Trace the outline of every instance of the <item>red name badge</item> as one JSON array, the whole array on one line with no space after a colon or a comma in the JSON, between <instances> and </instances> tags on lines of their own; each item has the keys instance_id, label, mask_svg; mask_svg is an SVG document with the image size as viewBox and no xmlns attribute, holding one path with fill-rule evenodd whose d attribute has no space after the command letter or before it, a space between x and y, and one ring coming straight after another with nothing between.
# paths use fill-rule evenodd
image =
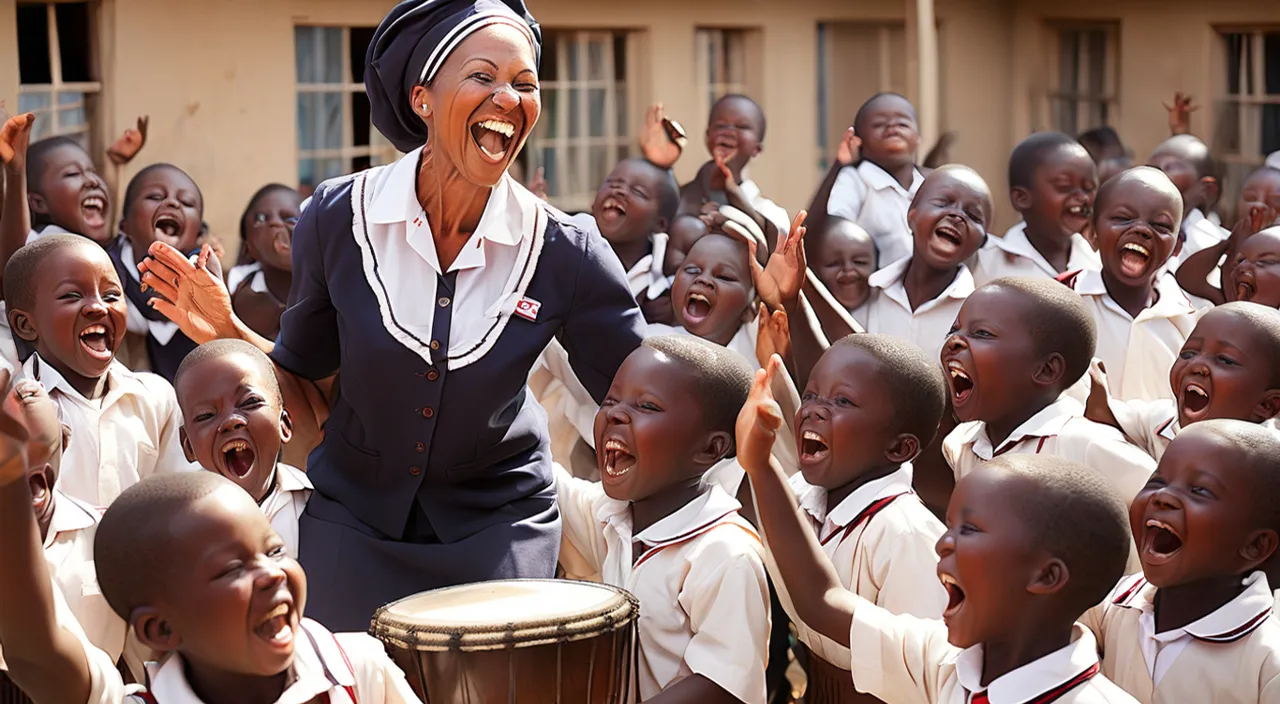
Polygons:
<instances>
[{"instance_id":1,"label":"red name badge","mask_svg":"<svg viewBox=\"0 0 1280 704\"><path fill-rule=\"evenodd\" d=\"M517 304L514 313L518 316L530 321L536 321L537 316L541 306L541 302L528 298L522 298Z\"/></svg>"}]
</instances>

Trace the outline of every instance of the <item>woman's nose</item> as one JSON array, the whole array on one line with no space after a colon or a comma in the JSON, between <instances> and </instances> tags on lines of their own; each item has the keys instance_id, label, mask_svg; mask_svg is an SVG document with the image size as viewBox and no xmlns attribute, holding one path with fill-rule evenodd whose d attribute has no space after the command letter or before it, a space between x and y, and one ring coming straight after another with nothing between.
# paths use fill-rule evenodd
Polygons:
<instances>
[{"instance_id":1,"label":"woman's nose","mask_svg":"<svg viewBox=\"0 0 1280 704\"><path fill-rule=\"evenodd\" d=\"M509 112L519 106L521 100L519 94L509 85L502 85L493 93L493 98L495 105L505 112Z\"/></svg>"}]
</instances>

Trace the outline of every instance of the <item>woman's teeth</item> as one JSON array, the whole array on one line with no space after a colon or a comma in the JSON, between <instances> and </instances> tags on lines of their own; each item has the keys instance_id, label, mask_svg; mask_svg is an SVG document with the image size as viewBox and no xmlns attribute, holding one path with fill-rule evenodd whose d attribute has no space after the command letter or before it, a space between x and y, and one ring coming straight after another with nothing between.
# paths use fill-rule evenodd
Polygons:
<instances>
[{"instance_id":1,"label":"woman's teeth","mask_svg":"<svg viewBox=\"0 0 1280 704\"><path fill-rule=\"evenodd\" d=\"M513 124L492 119L488 119L480 123L481 127L501 134L509 139L514 135L515 130Z\"/></svg>"},{"instance_id":2,"label":"woman's teeth","mask_svg":"<svg viewBox=\"0 0 1280 704\"><path fill-rule=\"evenodd\" d=\"M494 161L499 161L507 154L511 140L515 133L515 124L501 120L490 118L472 126L472 136L477 145L485 156Z\"/></svg>"}]
</instances>

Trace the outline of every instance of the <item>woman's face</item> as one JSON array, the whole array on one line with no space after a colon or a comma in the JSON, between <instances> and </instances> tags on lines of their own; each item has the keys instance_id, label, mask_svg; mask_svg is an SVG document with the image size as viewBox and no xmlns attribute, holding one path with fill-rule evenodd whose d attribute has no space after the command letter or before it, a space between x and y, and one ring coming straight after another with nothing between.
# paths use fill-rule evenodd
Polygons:
<instances>
[{"instance_id":1,"label":"woman's face","mask_svg":"<svg viewBox=\"0 0 1280 704\"><path fill-rule=\"evenodd\" d=\"M466 180L481 186L493 186L501 179L535 126L541 109L539 86L533 49L527 35L515 27L505 24L496 24L477 31L461 43L446 61L429 87L415 89L412 96L415 108L428 124L428 151L434 159L446 158Z\"/></svg>"}]
</instances>

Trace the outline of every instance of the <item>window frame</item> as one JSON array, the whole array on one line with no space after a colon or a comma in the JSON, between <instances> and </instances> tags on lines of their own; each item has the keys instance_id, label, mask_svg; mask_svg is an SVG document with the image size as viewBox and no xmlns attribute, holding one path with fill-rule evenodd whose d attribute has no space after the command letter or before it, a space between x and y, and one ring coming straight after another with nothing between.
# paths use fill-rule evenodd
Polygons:
<instances>
[{"instance_id":1,"label":"window frame","mask_svg":"<svg viewBox=\"0 0 1280 704\"><path fill-rule=\"evenodd\" d=\"M1045 94L1046 121L1050 128L1073 135L1098 127L1117 124L1119 120L1120 71L1121 65L1120 21L1102 19L1089 21L1053 21L1047 26L1053 38L1049 45L1053 48L1048 58L1050 85ZM1102 93L1082 92L1079 79L1076 85L1069 88L1061 84L1065 35L1070 32L1084 36L1086 32L1103 32L1103 82ZM1086 66L1076 73L1078 77L1088 75L1088 52L1077 47L1076 61ZM1059 119L1059 105L1065 108L1068 104L1072 107L1074 125L1063 124ZM1094 106L1102 106L1102 124L1090 124L1089 117Z\"/></svg>"},{"instance_id":2,"label":"window frame","mask_svg":"<svg viewBox=\"0 0 1280 704\"><path fill-rule=\"evenodd\" d=\"M86 4L89 24L89 33L93 43L89 51L91 74L101 76L98 38L100 3L92 0L39 0L39 1L15 3L15 12L17 4L45 6L50 76L50 83L22 83L20 66L18 92L19 110L23 95L43 95L48 97L50 106L28 110L36 115L36 126L44 115L48 116L48 131L36 133L33 127L32 141L53 137L69 137L83 140L82 145L88 150L93 150L100 142L102 128L98 113L98 105L103 93L102 80L83 82L64 82L61 49L56 10L56 5L79 3ZM74 130L62 129L59 122L62 111L81 109L85 121ZM78 102L62 103L59 97L65 93L80 93L82 97Z\"/></svg>"},{"instance_id":3,"label":"window frame","mask_svg":"<svg viewBox=\"0 0 1280 704\"><path fill-rule=\"evenodd\" d=\"M1269 35L1280 35L1280 25L1260 26L1227 26L1214 28L1218 42L1216 55L1219 62L1214 72L1220 79L1216 100L1219 119L1226 119L1227 107L1234 107L1236 112L1236 134L1239 144L1238 149L1214 155L1224 163L1252 168L1263 164L1268 154L1262 150L1263 105L1280 105L1280 93L1266 93L1267 72L1264 36ZM1250 38L1250 56L1247 57L1254 67L1251 85L1245 88L1246 72L1243 68L1246 57L1242 52L1240 58L1242 67L1239 73L1240 85L1234 87L1240 92L1232 93L1228 80L1232 59L1228 40L1231 35L1243 35ZM1221 133L1222 125L1215 125L1215 134Z\"/></svg>"}]
</instances>

